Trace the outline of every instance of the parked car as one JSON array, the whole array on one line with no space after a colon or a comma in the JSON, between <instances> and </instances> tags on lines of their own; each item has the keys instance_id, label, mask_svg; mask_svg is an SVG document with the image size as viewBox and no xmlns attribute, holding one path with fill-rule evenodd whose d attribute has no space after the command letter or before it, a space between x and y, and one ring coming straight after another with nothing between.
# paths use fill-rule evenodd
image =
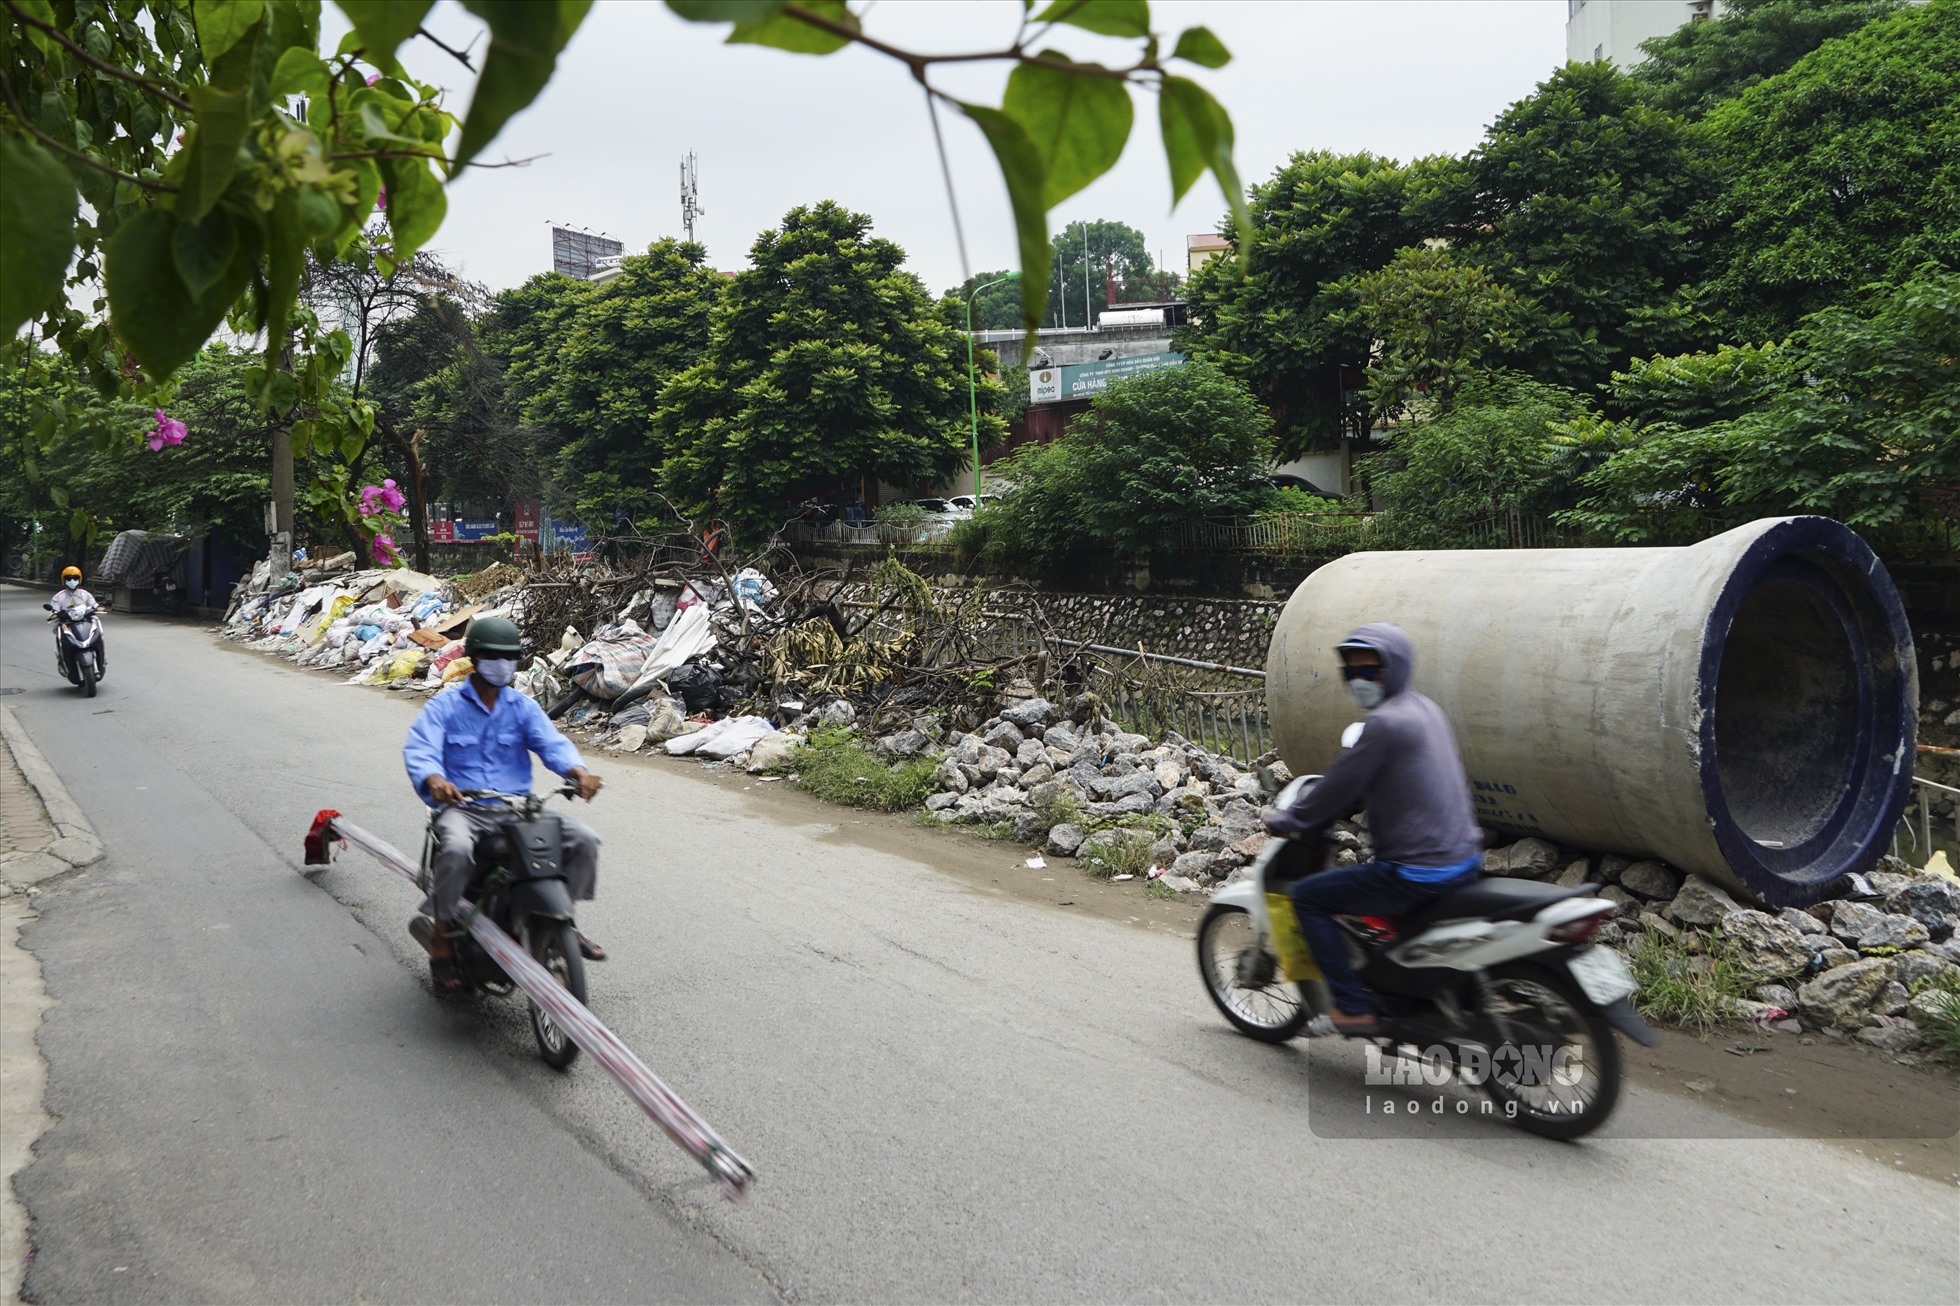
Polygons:
<instances>
[{"instance_id":1,"label":"parked car","mask_svg":"<svg viewBox=\"0 0 1960 1306\"><path fill-rule=\"evenodd\" d=\"M1276 474L1265 478L1270 484L1279 489L1295 489L1316 497L1336 503L1341 502L1341 496L1325 490L1305 479L1289 474Z\"/></svg>"},{"instance_id":2,"label":"parked car","mask_svg":"<svg viewBox=\"0 0 1960 1306\"><path fill-rule=\"evenodd\" d=\"M957 495L951 497L948 501L952 506L971 512L976 508L994 501L999 496L995 495Z\"/></svg>"}]
</instances>

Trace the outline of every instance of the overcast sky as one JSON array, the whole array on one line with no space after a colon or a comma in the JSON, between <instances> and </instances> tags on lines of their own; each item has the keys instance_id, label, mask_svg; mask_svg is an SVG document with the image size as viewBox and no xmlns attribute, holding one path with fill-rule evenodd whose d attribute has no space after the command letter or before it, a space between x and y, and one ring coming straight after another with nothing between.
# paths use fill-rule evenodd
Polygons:
<instances>
[{"instance_id":1,"label":"overcast sky","mask_svg":"<svg viewBox=\"0 0 1960 1306\"><path fill-rule=\"evenodd\" d=\"M794 206L831 198L872 216L875 230L906 248L910 265L936 293L963 280L962 264L922 94L899 63L856 47L825 58L722 43L725 27L684 23L655 0L598 0L537 103L507 126L485 158L543 156L522 169L474 170L451 186L449 215L433 245L493 288L513 285L550 266L549 226L555 222L617 236L632 250L680 232L678 161L690 149L699 155L703 216L695 231L718 268L743 267L755 236ZM1247 184L1265 179L1298 149L1367 150L1399 159L1469 150L1501 109L1526 95L1564 59L1562 0L1160 0L1151 6L1157 31L1208 25L1235 55L1224 70L1193 73L1218 95L1236 122L1238 167ZM1181 271L1185 235L1213 230L1224 203L1208 177L1172 212L1153 99L1136 96L1137 126L1117 167L1050 215L1054 229L1079 218L1119 219L1145 232L1154 257ZM865 30L903 48L947 52L997 48L1010 41L1021 7L1017 0L879 0L867 13ZM977 129L941 115L974 271L1014 266L1015 239L1001 181ZM471 74L420 40L403 49L415 75L451 88L456 111L466 105ZM935 84L966 99L998 105L1006 66L973 65L935 72ZM1134 45L1069 31L1060 43L1072 56L1114 62ZM481 28L461 7L446 2L430 19L433 32L459 46ZM345 25L328 5L330 49Z\"/></svg>"}]
</instances>

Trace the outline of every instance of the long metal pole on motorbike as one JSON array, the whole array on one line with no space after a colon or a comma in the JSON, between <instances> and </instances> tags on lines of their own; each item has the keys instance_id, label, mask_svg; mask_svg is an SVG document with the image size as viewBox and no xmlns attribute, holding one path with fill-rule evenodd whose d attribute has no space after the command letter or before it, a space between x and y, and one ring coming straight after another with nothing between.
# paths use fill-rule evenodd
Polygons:
<instances>
[{"instance_id":1,"label":"long metal pole on motorbike","mask_svg":"<svg viewBox=\"0 0 1960 1306\"><path fill-rule=\"evenodd\" d=\"M728 1200L744 1200L754 1175L751 1166L724 1143L721 1137L582 1004L493 921L481 913L473 913L469 923L470 932L504 971L585 1051L599 1062L657 1125L716 1179ZM334 812L322 812L325 824L316 819L315 832L353 844L415 884L416 865L390 844Z\"/></svg>"}]
</instances>

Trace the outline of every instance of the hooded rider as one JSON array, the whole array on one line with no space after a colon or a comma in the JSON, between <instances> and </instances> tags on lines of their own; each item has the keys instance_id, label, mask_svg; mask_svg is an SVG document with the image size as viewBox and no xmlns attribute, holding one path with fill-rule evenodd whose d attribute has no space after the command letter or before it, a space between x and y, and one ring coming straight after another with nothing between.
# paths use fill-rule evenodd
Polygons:
<instances>
[{"instance_id":1,"label":"hooded rider","mask_svg":"<svg viewBox=\"0 0 1960 1306\"><path fill-rule=\"evenodd\" d=\"M80 568L72 565L64 568L61 574L63 586L55 595L51 603L54 618L63 618L71 612L95 608L99 606L91 593L81 587L82 575Z\"/></svg>"},{"instance_id":2,"label":"hooded rider","mask_svg":"<svg viewBox=\"0 0 1960 1306\"><path fill-rule=\"evenodd\" d=\"M462 987L449 934L464 920L462 897L474 873L476 840L496 830L500 815L464 804L463 789L526 793L531 785L531 755L534 751L552 771L576 783L580 796L589 802L603 786L600 777L586 769L578 751L528 695L509 690L523 646L516 625L501 617L475 619L465 637L465 653L472 659L473 669L462 689L439 694L426 705L413 723L403 750L404 763L419 797L441 813L434 820L439 844L433 858L432 920L418 916L410 930L429 950L435 983L444 990ZM594 898L599 837L587 824L562 814L563 868L574 900ZM581 932L577 938L583 958L604 961L605 951Z\"/></svg>"},{"instance_id":3,"label":"hooded rider","mask_svg":"<svg viewBox=\"0 0 1960 1306\"><path fill-rule=\"evenodd\" d=\"M1268 814L1266 825L1273 834L1285 836L1316 830L1365 806L1376 861L1327 871L1297 880L1291 892L1302 931L1328 983L1336 1009L1310 1024L1310 1034L1370 1035L1378 1030L1371 993L1352 967L1335 915L1402 916L1478 878L1484 845L1454 735L1439 706L1410 687L1414 650L1406 631L1391 623L1359 626L1337 648L1346 685L1368 716L1355 739L1295 806Z\"/></svg>"}]
</instances>

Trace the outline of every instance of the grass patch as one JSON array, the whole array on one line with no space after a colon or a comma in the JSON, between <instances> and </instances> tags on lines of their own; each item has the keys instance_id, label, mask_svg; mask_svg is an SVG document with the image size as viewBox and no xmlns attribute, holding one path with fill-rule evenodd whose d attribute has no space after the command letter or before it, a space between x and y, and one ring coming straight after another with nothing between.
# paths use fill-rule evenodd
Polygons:
<instances>
[{"instance_id":1,"label":"grass patch","mask_svg":"<svg viewBox=\"0 0 1960 1306\"><path fill-rule=\"evenodd\" d=\"M1627 958L1639 988L1633 1002L1647 1018L1703 1034L1735 1017L1738 1002L1747 996L1748 984L1742 971L1735 965L1719 935L1710 937L1705 951L1696 951L1684 940L1671 938L1657 931L1645 931Z\"/></svg>"},{"instance_id":2,"label":"grass patch","mask_svg":"<svg viewBox=\"0 0 1960 1306\"><path fill-rule=\"evenodd\" d=\"M1086 814L1077 800L1064 789L1059 789L1057 793L1032 806L1035 813L1050 827L1059 824L1073 824L1087 827Z\"/></svg>"},{"instance_id":3,"label":"grass patch","mask_svg":"<svg viewBox=\"0 0 1960 1306\"><path fill-rule=\"evenodd\" d=\"M1179 896L1177 892L1160 879L1151 879L1146 882L1144 892L1147 897L1159 899L1174 899Z\"/></svg>"},{"instance_id":4,"label":"grass patch","mask_svg":"<svg viewBox=\"0 0 1960 1306\"><path fill-rule=\"evenodd\" d=\"M981 838L991 841L1003 841L1011 839L1014 826L1012 822L996 822L970 827Z\"/></svg>"},{"instance_id":5,"label":"grass patch","mask_svg":"<svg viewBox=\"0 0 1960 1306\"><path fill-rule=\"evenodd\" d=\"M1137 875L1147 871L1152 864L1151 845L1139 840L1126 839L1100 844L1080 855L1082 867L1096 878L1107 880L1122 874Z\"/></svg>"},{"instance_id":6,"label":"grass patch","mask_svg":"<svg viewBox=\"0 0 1960 1306\"><path fill-rule=\"evenodd\" d=\"M1944 1061L1960 1062L1960 979L1950 969L1937 976L1921 979L1911 987L1914 999L1926 994L1937 995L1928 1003L1915 1003L1913 1017L1920 1026L1920 1042L1930 1054ZM1923 1010L1929 1005L1933 1008L1930 1015Z\"/></svg>"},{"instance_id":7,"label":"grass patch","mask_svg":"<svg viewBox=\"0 0 1960 1306\"><path fill-rule=\"evenodd\" d=\"M794 773L795 784L825 801L892 813L919 807L936 788L932 778L938 759L912 759L888 766L850 730L838 728L825 728L813 731L805 745L774 770L784 774Z\"/></svg>"}]
</instances>

